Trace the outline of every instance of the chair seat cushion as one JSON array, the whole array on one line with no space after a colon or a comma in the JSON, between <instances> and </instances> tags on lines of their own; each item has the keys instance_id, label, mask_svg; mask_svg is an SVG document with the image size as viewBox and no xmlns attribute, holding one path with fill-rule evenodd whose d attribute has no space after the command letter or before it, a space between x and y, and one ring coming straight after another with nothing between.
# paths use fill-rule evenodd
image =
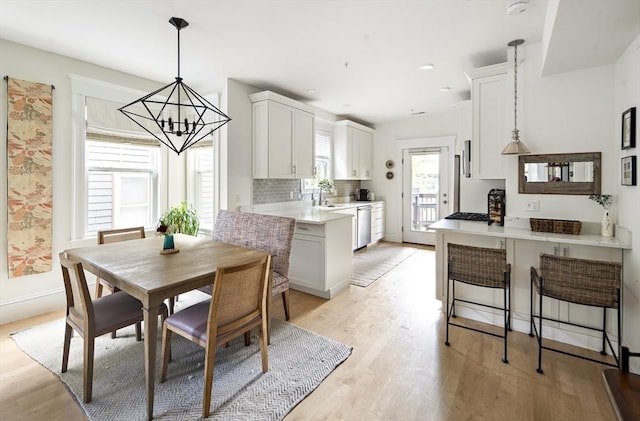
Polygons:
<instances>
[{"instance_id":1,"label":"chair seat cushion","mask_svg":"<svg viewBox=\"0 0 640 421\"><path fill-rule=\"evenodd\" d=\"M142 309L142 303L135 298L123 292L116 292L97 299L93 301L95 320L96 335L100 335L105 333L110 332L116 328L127 326L142 320L143 316Z\"/></svg>"},{"instance_id":2,"label":"chair seat cushion","mask_svg":"<svg viewBox=\"0 0 640 421\"><path fill-rule=\"evenodd\" d=\"M203 341L207 341L207 327L211 300L205 300L175 313L166 319L166 323L185 332L193 337L198 338Z\"/></svg>"},{"instance_id":3,"label":"chair seat cushion","mask_svg":"<svg viewBox=\"0 0 640 421\"><path fill-rule=\"evenodd\" d=\"M272 296L276 296L281 294L289 289L289 282L288 278L279 273L274 271L272 279Z\"/></svg>"}]
</instances>

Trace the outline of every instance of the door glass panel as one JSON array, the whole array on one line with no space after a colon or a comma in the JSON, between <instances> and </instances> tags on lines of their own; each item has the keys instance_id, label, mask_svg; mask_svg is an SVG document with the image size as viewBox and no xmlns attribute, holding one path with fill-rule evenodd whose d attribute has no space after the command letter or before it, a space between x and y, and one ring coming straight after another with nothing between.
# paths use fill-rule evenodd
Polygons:
<instances>
[{"instance_id":1,"label":"door glass panel","mask_svg":"<svg viewBox=\"0 0 640 421\"><path fill-rule=\"evenodd\" d=\"M435 222L439 219L438 199L439 193L440 152L426 152L428 153L411 154L411 231L427 231L429 225Z\"/></svg>"}]
</instances>

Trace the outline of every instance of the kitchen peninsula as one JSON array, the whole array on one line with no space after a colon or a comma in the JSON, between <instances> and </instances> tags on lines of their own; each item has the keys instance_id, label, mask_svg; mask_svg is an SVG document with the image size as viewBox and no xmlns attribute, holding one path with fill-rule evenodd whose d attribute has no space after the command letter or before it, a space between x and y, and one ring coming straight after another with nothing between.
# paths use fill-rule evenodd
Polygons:
<instances>
[{"instance_id":1,"label":"kitchen peninsula","mask_svg":"<svg viewBox=\"0 0 640 421\"><path fill-rule=\"evenodd\" d=\"M530 266L539 267L539 255L543 253L596 260L622 262L623 249L631 249L631 232L623 227L616 226L616 237L604 237L599 234L600 223L583 223L582 234L576 235L530 231L528 218L510 218L505 221L505 226L489 225L485 222L477 222L443 219L429 226L436 231L436 297L442 301L446 301L447 263L447 243L453 243L481 247L504 248L507 252L507 262L512 265L511 288L512 329L529 334L530 298ZM550 299L544 313L576 323L597 325L602 315L595 309ZM598 351L601 344L601 338L579 328L568 329L550 325L545 336L558 341ZM481 290L467 285L458 285L456 289L456 295L495 306L501 302L501 292ZM502 315L462 303L456 305L457 314L467 318L502 326ZM616 332L616 321L613 317L608 320L608 332Z\"/></svg>"}]
</instances>

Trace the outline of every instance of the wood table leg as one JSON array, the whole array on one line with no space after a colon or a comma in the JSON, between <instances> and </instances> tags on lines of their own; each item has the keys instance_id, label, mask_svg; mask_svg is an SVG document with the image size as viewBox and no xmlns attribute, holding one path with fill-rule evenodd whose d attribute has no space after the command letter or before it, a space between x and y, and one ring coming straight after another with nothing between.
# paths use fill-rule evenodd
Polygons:
<instances>
[{"instance_id":1,"label":"wood table leg","mask_svg":"<svg viewBox=\"0 0 640 421\"><path fill-rule=\"evenodd\" d=\"M147 420L151 420L153 416L154 394L156 359L157 333L157 323L159 312L159 306L148 308L143 307L144 327L145 366L146 389L147 395Z\"/></svg>"}]
</instances>

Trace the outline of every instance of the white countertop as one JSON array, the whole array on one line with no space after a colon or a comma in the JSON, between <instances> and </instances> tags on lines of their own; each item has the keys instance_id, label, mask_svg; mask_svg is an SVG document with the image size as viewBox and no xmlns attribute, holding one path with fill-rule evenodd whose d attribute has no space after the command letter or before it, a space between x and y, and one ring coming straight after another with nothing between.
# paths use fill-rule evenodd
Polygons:
<instances>
[{"instance_id":1,"label":"white countertop","mask_svg":"<svg viewBox=\"0 0 640 421\"><path fill-rule=\"evenodd\" d=\"M348 202L336 204L335 206L311 206L309 202L285 202L274 204L257 205L244 207L240 210L247 212L295 218L297 222L313 224L324 224L334 220L353 217L352 215L338 212L341 210L378 203L384 203L383 201L367 202Z\"/></svg>"},{"instance_id":2,"label":"white countertop","mask_svg":"<svg viewBox=\"0 0 640 421\"><path fill-rule=\"evenodd\" d=\"M476 235L536 241L558 242L572 244L615 248L622 249L631 249L631 244L630 235L622 235L614 237L604 237L600 235L586 233L578 235L549 233L545 232L534 232L529 229L518 227L500 226L495 224L489 225L485 222L477 222L471 221L442 219L429 226L430 229ZM616 225L616 230L622 234L624 232L629 233L623 228Z\"/></svg>"}]
</instances>

